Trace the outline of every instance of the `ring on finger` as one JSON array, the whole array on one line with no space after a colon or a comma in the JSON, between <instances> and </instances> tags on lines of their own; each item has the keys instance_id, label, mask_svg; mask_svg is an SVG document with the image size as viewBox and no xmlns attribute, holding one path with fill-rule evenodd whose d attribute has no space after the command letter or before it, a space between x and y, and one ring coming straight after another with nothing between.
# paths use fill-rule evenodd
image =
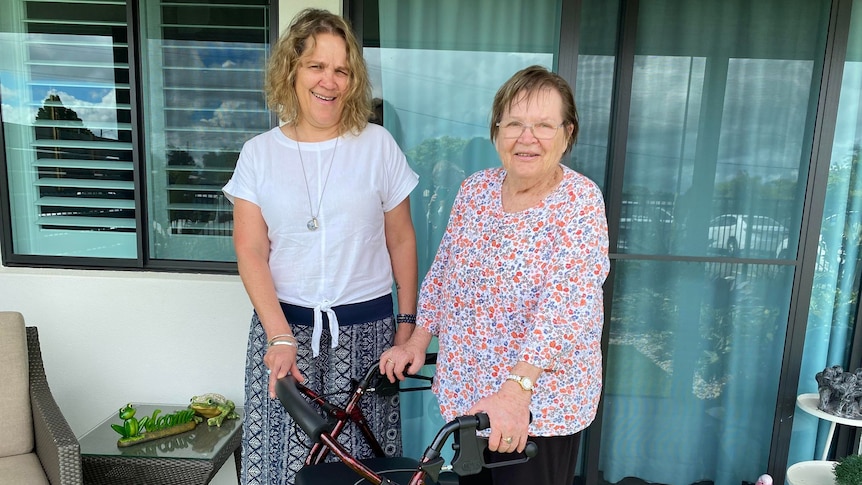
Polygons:
<instances>
[{"instance_id":1,"label":"ring on finger","mask_svg":"<svg viewBox=\"0 0 862 485\"><path fill-rule=\"evenodd\" d=\"M503 441L508 444L511 444L513 440L513 437L509 436L504 438Z\"/></svg>"},{"instance_id":2,"label":"ring on finger","mask_svg":"<svg viewBox=\"0 0 862 485\"><path fill-rule=\"evenodd\" d=\"M394 361L391 359L387 358L386 361L387 364L391 364L390 363L394 365Z\"/></svg>"}]
</instances>

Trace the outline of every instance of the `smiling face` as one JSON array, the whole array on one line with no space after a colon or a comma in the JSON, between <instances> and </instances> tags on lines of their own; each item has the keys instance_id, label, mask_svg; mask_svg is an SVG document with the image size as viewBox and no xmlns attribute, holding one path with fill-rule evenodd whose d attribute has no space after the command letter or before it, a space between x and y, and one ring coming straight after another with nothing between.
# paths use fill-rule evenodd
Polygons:
<instances>
[{"instance_id":1,"label":"smiling face","mask_svg":"<svg viewBox=\"0 0 862 485\"><path fill-rule=\"evenodd\" d=\"M350 74L348 66L346 41L339 36L326 33L321 33L307 40L309 47L300 58L294 86L299 103L299 115L295 125L307 141L318 141L339 135L339 126L344 106L344 96L349 86Z\"/></svg>"},{"instance_id":2,"label":"smiling face","mask_svg":"<svg viewBox=\"0 0 862 485\"><path fill-rule=\"evenodd\" d=\"M567 142L574 128L568 124L559 128L551 139L537 139L530 128L526 128L518 138L506 138L501 131L496 134L495 146L509 178L519 184L534 184L554 177L555 171L567 147ZM518 94L503 112L499 126L517 122L527 126L542 124L557 126L563 123L563 101L557 90L550 88L542 88L533 92L525 92Z\"/></svg>"}]
</instances>

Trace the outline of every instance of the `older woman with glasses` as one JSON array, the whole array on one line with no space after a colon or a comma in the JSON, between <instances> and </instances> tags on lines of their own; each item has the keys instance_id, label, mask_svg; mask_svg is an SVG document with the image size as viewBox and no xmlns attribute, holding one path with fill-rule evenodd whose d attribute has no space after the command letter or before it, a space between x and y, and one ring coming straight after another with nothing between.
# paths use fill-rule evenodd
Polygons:
<instances>
[{"instance_id":1,"label":"older woman with glasses","mask_svg":"<svg viewBox=\"0 0 862 485\"><path fill-rule=\"evenodd\" d=\"M416 328L407 342L385 351L379 369L393 381L419 371L432 336L439 338L439 352L434 389L444 419L483 411L490 416L489 460L506 461L509 453L522 452L529 438L538 445L539 455L522 464L483 470L482 474L461 478L461 484L513 484L571 485L575 474L581 432L595 418L602 382L600 342L603 322L602 286L608 273L607 226L602 195L593 181L561 164L562 157L571 150L578 132L578 119L571 89L564 79L542 67L533 66L518 72L498 90L493 104L490 133L503 167L484 170L470 176L460 187L442 243L421 288Z\"/></svg>"}]
</instances>

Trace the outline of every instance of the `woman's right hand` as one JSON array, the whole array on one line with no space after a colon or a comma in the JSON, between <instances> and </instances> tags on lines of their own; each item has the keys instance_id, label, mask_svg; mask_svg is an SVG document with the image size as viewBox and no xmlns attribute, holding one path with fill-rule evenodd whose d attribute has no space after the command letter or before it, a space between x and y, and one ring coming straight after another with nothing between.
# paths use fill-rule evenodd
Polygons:
<instances>
[{"instance_id":1,"label":"woman's right hand","mask_svg":"<svg viewBox=\"0 0 862 485\"><path fill-rule=\"evenodd\" d=\"M408 340L406 344L393 346L381 354L379 365L379 369L380 373L386 375L390 382L393 383L397 380L404 380L407 375L417 373L421 369L425 362L425 357L427 346L418 345L412 340Z\"/></svg>"},{"instance_id":2,"label":"woman's right hand","mask_svg":"<svg viewBox=\"0 0 862 485\"><path fill-rule=\"evenodd\" d=\"M269 347L263 359L265 364L269 370L269 374L268 389L270 398L275 399L276 395L275 387L278 380L289 374L293 375L299 382L303 382L305 379L297 366L296 357L297 350L295 346L289 345L278 345Z\"/></svg>"}]
</instances>

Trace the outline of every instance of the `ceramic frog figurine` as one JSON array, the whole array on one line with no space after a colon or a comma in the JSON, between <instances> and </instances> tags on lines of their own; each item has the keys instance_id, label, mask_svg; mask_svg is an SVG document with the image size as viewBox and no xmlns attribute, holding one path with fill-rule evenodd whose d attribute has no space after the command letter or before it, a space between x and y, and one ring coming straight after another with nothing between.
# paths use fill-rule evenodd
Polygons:
<instances>
[{"instance_id":1,"label":"ceramic frog figurine","mask_svg":"<svg viewBox=\"0 0 862 485\"><path fill-rule=\"evenodd\" d=\"M235 411L235 405L232 401L227 399L222 395L215 393L209 393L192 397L190 401L189 408L194 410L197 415L207 419L207 424L211 426L214 425L220 427L225 419L234 419L239 416Z\"/></svg>"}]
</instances>

